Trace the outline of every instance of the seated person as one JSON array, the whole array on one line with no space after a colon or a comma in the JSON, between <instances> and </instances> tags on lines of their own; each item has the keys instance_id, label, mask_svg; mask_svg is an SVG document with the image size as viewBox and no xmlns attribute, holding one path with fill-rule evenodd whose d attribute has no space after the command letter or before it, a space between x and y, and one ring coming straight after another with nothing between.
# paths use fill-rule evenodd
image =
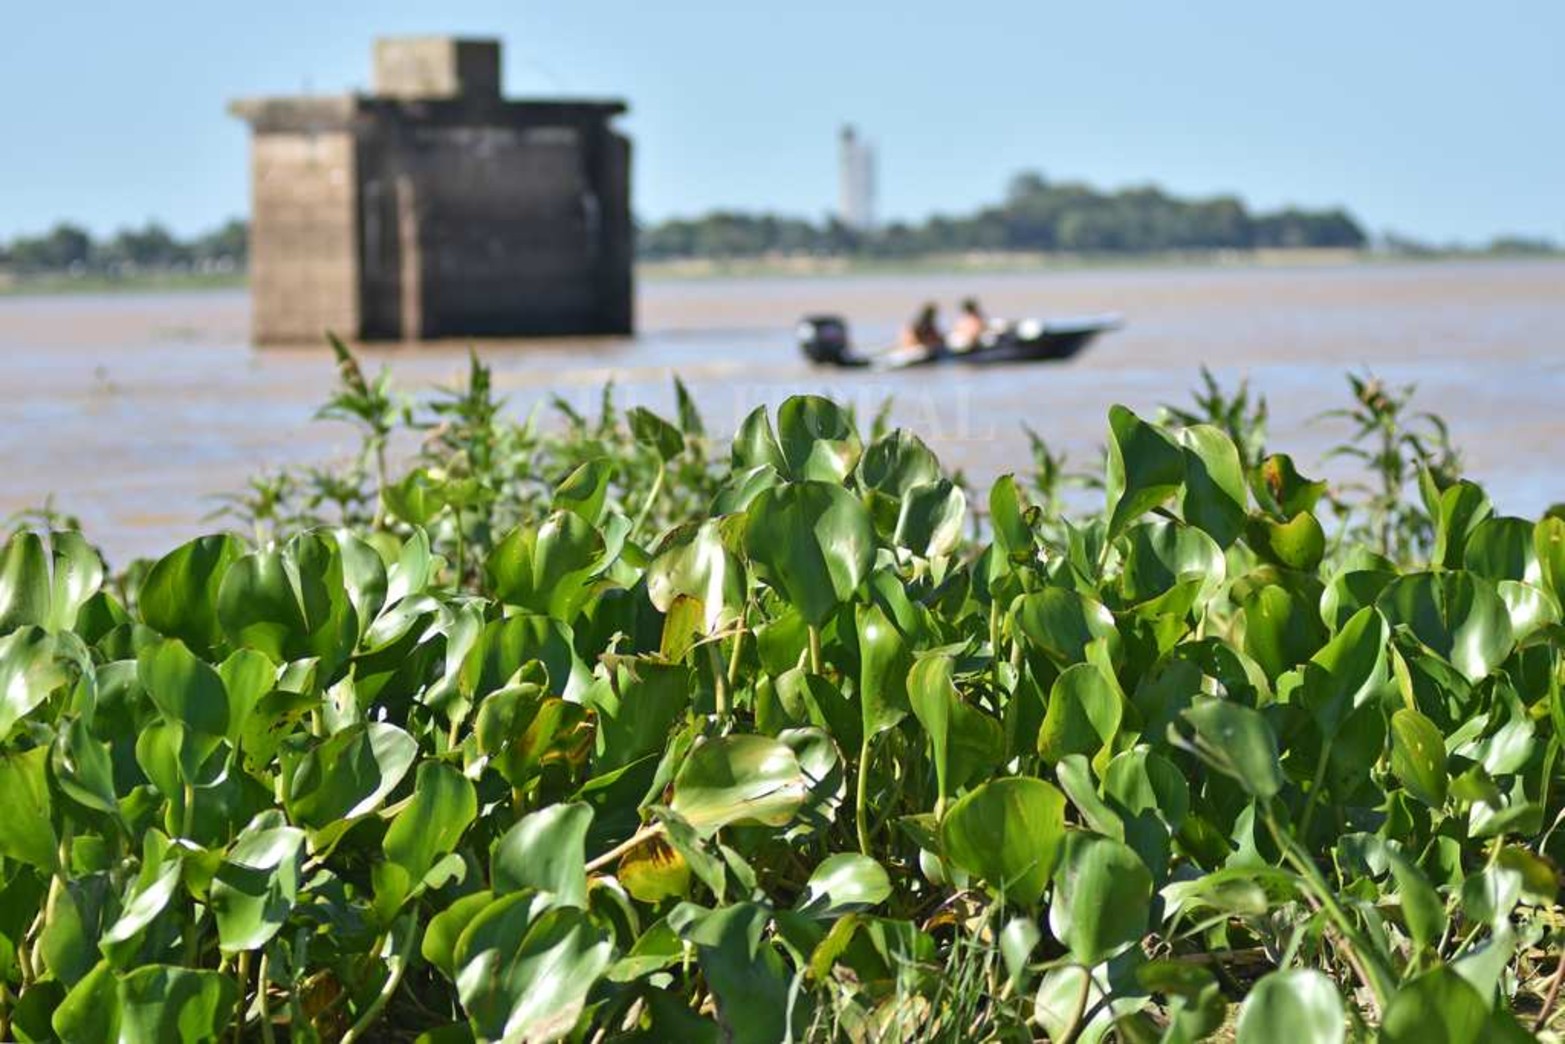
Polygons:
<instances>
[{"instance_id":1,"label":"seated person","mask_svg":"<svg viewBox=\"0 0 1565 1044\"><path fill-rule=\"evenodd\" d=\"M976 299L968 298L961 302L959 315L952 329L948 342L952 351L959 352L970 351L978 346L981 338L987 328L987 322Z\"/></svg>"},{"instance_id":2,"label":"seated person","mask_svg":"<svg viewBox=\"0 0 1565 1044\"><path fill-rule=\"evenodd\" d=\"M926 303L910 326L903 330L898 347L905 350L919 350L931 355L941 352L945 347L945 339L939 327L937 306L933 303Z\"/></svg>"}]
</instances>

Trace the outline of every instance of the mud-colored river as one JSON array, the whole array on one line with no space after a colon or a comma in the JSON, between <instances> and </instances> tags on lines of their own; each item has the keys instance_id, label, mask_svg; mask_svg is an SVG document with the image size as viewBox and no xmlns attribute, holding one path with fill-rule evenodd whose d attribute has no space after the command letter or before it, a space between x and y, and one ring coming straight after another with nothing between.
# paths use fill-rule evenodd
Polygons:
<instances>
[{"instance_id":1,"label":"mud-colored river","mask_svg":"<svg viewBox=\"0 0 1565 1044\"><path fill-rule=\"evenodd\" d=\"M604 381L616 381L622 404L670 405L669 376L678 372L697 395L713 431L731 430L750 407L801 391L822 391L857 403L866 418L889 395L899 420L917 427L948 462L978 480L1027 465L1025 422L1082 464L1093 458L1113 402L1150 414L1163 402L1185 403L1203 362L1228 382L1246 374L1271 403L1271 443L1328 476L1344 476L1346 464L1320 460L1344 428L1312 417L1347 400L1344 371L1368 367L1392 382L1417 382L1417 404L1447 417L1473 476L1488 485L1502 512L1536 513L1565 494L1565 261L1276 268L1105 269L1030 273L666 281L643 284L639 307L640 337L630 340L532 342L481 347L513 409L523 412L553 392L590 409ZM260 468L343 456L353 444L346 428L310 420L334 379L325 347L261 351L247 345L248 300L242 292L0 298L0 516L53 498L57 508L74 513L114 559L159 551L218 524L203 520L217 493L234 490ZM954 367L892 374L811 369L792 346L792 323L807 311L848 315L861 345L884 343L904 316L926 297L950 305L965 295L979 295L992 313L1009 316L1121 312L1128 324L1070 363L976 369ZM462 378L466 344L368 351L370 366L389 365L400 388L414 392Z\"/></svg>"}]
</instances>

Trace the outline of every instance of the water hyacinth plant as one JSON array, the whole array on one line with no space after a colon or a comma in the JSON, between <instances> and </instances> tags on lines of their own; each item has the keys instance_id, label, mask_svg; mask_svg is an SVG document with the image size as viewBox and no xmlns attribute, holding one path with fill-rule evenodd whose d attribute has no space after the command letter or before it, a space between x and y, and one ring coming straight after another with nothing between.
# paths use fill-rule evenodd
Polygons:
<instances>
[{"instance_id":1,"label":"water hyacinth plant","mask_svg":"<svg viewBox=\"0 0 1565 1044\"><path fill-rule=\"evenodd\" d=\"M810 395L751 413L726 447L714 444L682 388L675 421L641 410L571 420L559 432L502 423L476 360L469 388L442 400L427 442L400 476L367 453L335 524L300 527L273 486L248 534L214 533L116 578L79 533L19 530L0 555L0 1037L32 1040L1153 1041L1522 1041L1556 1026L1561 978L1560 830L1565 520L1500 517L1478 486L1448 475L1421 483L1426 545L1332 540L1318 514L1326 491L1281 456L1246 458L1220 425L1150 422L1119 406L1110 412L1101 510L1081 519L1043 513L1023 479L1003 475L981 498L950 478L916 434L895 428L864 439L848 411ZM335 402L383 449L390 434L384 387L359 380L376 409Z\"/></svg>"}]
</instances>

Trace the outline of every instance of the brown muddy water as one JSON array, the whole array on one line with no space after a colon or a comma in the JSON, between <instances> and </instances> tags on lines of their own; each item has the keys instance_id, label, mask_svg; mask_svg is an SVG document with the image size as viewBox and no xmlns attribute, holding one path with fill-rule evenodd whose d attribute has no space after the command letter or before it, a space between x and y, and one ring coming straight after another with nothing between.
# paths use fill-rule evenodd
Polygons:
<instances>
[{"instance_id":1,"label":"brown muddy water","mask_svg":"<svg viewBox=\"0 0 1565 1044\"><path fill-rule=\"evenodd\" d=\"M1565 261L1276 268L1169 268L990 274L760 278L647 282L640 291L638 338L480 345L500 391L519 414L557 394L584 410L595 408L603 382L614 380L621 405L671 406L670 376L679 373L697 396L713 432L731 431L750 408L800 392L823 392L855 403L866 418L889 396L897 420L918 429L948 463L980 482L1028 464L1026 423L1081 465L1094 461L1112 402L1152 415L1161 402L1186 403L1204 362L1229 384L1246 375L1271 403L1271 444L1327 477L1348 478L1345 463L1321 459L1345 429L1315 415L1348 402L1344 371L1367 368L1391 382L1417 382L1417 405L1446 416L1469 467L1506 513L1536 513L1565 495ZM340 459L353 449L348 428L310 419L332 386L333 368L326 347L256 350L247 344L248 298L237 292L0 298L0 516L45 502L76 515L114 561L157 552L222 524L203 519L221 494L265 467ZM1128 324L1069 363L882 373L813 370L794 350L792 324L807 311L847 315L860 345L886 343L900 320L926 298L951 305L976 294L994 315L1017 316L1120 312ZM400 389L413 393L463 378L466 344L368 350L369 366L389 365Z\"/></svg>"}]
</instances>

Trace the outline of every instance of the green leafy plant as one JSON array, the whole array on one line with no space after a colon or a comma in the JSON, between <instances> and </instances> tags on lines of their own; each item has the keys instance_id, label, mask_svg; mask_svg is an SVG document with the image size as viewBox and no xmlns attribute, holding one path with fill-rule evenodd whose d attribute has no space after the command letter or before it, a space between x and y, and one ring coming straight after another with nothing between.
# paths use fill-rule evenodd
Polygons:
<instances>
[{"instance_id":1,"label":"green leafy plant","mask_svg":"<svg viewBox=\"0 0 1565 1044\"><path fill-rule=\"evenodd\" d=\"M1564 521L1498 518L1476 485L1435 482L1428 537L1395 558L1349 534L1334 551L1317 513L1324 491L1278 454L1251 459L1220 424L1158 425L1118 406L1110 414L1101 510L1075 520L1044 512L1011 475L987 491L988 532L971 536L969 496L914 433L888 428L863 438L847 409L808 395L750 414L728 447L713 447L682 387L677 422L605 399L592 420L562 404L558 430L507 421L476 358L465 387L438 399L407 467L320 501L333 525L301 525L268 493L266 533L203 536L117 581L81 535L48 527L19 530L0 549L0 1034L36 1040L848 1040L1511 1040L1558 1028L1561 963Z\"/></svg>"}]
</instances>

